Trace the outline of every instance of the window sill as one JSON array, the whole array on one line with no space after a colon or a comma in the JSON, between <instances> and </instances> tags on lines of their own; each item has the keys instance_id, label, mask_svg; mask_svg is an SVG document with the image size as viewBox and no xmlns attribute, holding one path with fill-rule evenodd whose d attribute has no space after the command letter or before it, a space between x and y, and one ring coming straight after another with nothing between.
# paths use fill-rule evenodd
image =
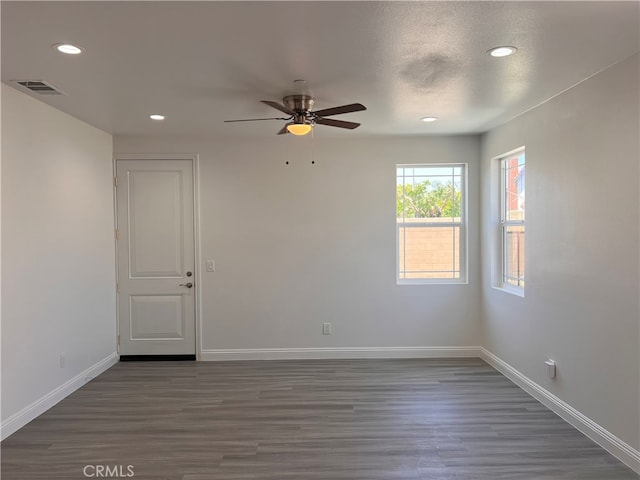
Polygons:
<instances>
[{"instance_id":1,"label":"window sill","mask_svg":"<svg viewBox=\"0 0 640 480\"><path fill-rule=\"evenodd\" d=\"M493 286L492 288L496 290L500 291L513 295L523 298L525 297L525 295L524 288L513 287L507 286Z\"/></svg>"},{"instance_id":2,"label":"window sill","mask_svg":"<svg viewBox=\"0 0 640 480\"><path fill-rule=\"evenodd\" d=\"M467 285L469 281L465 280L452 280L440 279L428 280L422 279L408 280L404 280L396 279L396 286L427 285Z\"/></svg>"}]
</instances>

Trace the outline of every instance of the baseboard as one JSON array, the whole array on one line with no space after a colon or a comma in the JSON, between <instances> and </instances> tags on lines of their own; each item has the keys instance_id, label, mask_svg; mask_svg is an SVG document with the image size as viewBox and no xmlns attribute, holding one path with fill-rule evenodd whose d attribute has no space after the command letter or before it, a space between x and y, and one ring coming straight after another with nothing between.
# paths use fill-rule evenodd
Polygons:
<instances>
[{"instance_id":1,"label":"baseboard","mask_svg":"<svg viewBox=\"0 0 640 480\"><path fill-rule=\"evenodd\" d=\"M380 358L431 358L480 357L480 347L474 346L468 346L460 347L452 346L450 347L331 347L309 348L272 348L250 349L217 349L201 350L199 359L205 361L267 360L331 359L357 359Z\"/></svg>"},{"instance_id":2,"label":"baseboard","mask_svg":"<svg viewBox=\"0 0 640 480\"><path fill-rule=\"evenodd\" d=\"M623 441L538 384L533 381L495 355L480 346L481 358L551 410L602 447L636 472L640 474L640 452Z\"/></svg>"},{"instance_id":3,"label":"baseboard","mask_svg":"<svg viewBox=\"0 0 640 480\"><path fill-rule=\"evenodd\" d=\"M42 397L8 418L1 423L0 428L1 439L3 440L52 407L95 377L99 375L118 362L118 356L115 352L82 372Z\"/></svg>"}]
</instances>

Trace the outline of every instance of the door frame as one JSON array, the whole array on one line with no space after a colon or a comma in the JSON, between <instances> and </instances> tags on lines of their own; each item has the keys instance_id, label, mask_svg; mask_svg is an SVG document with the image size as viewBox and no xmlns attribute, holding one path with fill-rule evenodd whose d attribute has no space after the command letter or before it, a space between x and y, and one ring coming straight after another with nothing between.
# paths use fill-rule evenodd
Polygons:
<instances>
[{"instance_id":1,"label":"door frame","mask_svg":"<svg viewBox=\"0 0 640 480\"><path fill-rule=\"evenodd\" d=\"M195 279L194 298L195 346L196 360L201 360L202 342L201 322L202 315L201 306L201 282L202 278L201 259L200 224L200 208L199 201L200 195L199 172L199 154L114 154L112 165L114 182L113 186L114 190L114 236L116 287L119 276L118 265L118 251L115 236L115 230L118 224L116 186L115 182L117 161L122 160L142 160L157 161L188 160L192 161L193 181L193 199L194 251L194 275ZM116 335L120 336L119 325L119 295L116 293ZM119 355L119 343L116 338L117 351Z\"/></svg>"}]
</instances>

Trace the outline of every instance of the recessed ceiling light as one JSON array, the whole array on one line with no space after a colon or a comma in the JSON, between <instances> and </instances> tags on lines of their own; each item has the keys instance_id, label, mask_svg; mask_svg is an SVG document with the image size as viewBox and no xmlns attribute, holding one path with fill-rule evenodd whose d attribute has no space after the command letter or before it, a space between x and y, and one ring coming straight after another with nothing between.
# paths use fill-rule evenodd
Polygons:
<instances>
[{"instance_id":1,"label":"recessed ceiling light","mask_svg":"<svg viewBox=\"0 0 640 480\"><path fill-rule=\"evenodd\" d=\"M500 46L490 49L488 52L491 56L496 57L503 57L511 55L517 51L517 48L512 46Z\"/></svg>"},{"instance_id":2,"label":"recessed ceiling light","mask_svg":"<svg viewBox=\"0 0 640 480\"><path fill-rule=\"evenodd\" d=\"M150 119L158 121L164 120L165 118L165 116L164 115L156 114L151 114L150 117Z\"/></svg>"},{"instance_id":3,"label":"recessed ceiling light","mask_svg":"<svg viewBox=\"0 0 640 480\"><path fill-rule=\"evenodd\" d=\"M58 43L60 44L54 44L53 47L58 51L61 53L72 55L76 55L82 53L83 51L80 47L70 44L62 43Z\"/></svg>"},{"instance_id":4,"label":"recessed ceiling light","mask_svg":"<svg viewBox=\"0 0 640 480\"><path fill-rule=\"evenodd\" d=\"M425 117L421 118L421 121L424 122L435 122L437 119L437 117L427 116L429 117Z\"/></svg>"}]
</instances>

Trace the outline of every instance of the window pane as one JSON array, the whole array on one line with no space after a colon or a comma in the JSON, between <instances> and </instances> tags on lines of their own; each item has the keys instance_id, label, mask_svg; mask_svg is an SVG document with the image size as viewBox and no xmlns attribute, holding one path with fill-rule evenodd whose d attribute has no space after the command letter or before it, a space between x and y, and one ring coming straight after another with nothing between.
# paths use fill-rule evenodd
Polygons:
<instances>
[{"instance_id":1,"label":"window pane","mask_svg":"<svg viewBox=\"0 0 640 480\"><path fill-rule=\"evenodd\" d=\"M503 230L504 240L504 283L516 286L524 287L525 271L525 229L524 225L519 225L515 226L505 226Z\"/></svg>"},{"instance_id":2,"label":"window pane","mask_svg":"<svg viewBox=\"0 0 640 480\"><path fill-rule=\"evenodd\" d=\"M397 218L417 218L428 219L447 218L451 219L460 218L462 205L461 182L461 167L443 167L417 168L399 167L397 178Z\"/></svg>"},{"instance_id":3,"label":"window pane","mask_svg":"<svg viewBox=\"0 0 640 480\"><path fill-rule=\"evenodd\" d=\"M447 226L445 227L410 227L406 228L400 227L399 232L399 251L400 279L419 279L423 278L434 279L460 279L460 263L459 250L461 230L459 226Z\"/></svg>"},{"instance_id":4,"label":"window pane","mask_svg":"<svg viewBox=\"0 0 640 480\"><path fill-rule=\"evenodd\" d=\"M504 186L505 192L504 203L504 221L517 221L525 219L525 159L524 152L516 156L504 159Z\"/></svg>"}]
</instances>

